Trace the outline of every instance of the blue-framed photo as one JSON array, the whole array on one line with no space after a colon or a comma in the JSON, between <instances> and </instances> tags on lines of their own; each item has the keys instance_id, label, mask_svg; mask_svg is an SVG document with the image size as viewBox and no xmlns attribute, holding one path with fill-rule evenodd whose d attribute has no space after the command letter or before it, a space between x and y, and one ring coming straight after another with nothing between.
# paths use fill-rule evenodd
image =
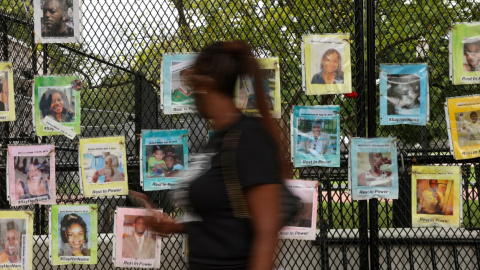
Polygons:
<instances>
[{"instance_id":1,"label":"blue-framed photo","mask_svg":"<svg viewBox=\"0 0 480 270\"><path fill-rule=\"evenodd\" d=\"M349 158L350 170L349 184L353 200L359 200L375 198L394 199L398 199L398 179L397 156L396 143L395 138L352 138L350 144L350 153Z\"/></svg>"},{"instance_id":2,"label":"blue-framed photo","mask_svg":"<svg viewBox=\"0 0 480 270\"><path fill-rule=\"evenodd\" d=\"M141 160L140 164L142 175L141 180L145 191L171 189L178 181L188 167L188 134L187 130L142 130Z\"/></svg>"},{"instance_id":3,"label":"blue-framed photo","mask_svg":"<svg viewBox=\"0 0 480 270\"><path fill-rule=\"evenodd\" d=\"M193 113L197 112L194 101L192 89L188 83L189 69L193 67L197 54L164 54L163 57L161 79L161 103L164 114L170 114Z\"/></svg>"},{"instance_id":4,"label":"blue-framed photo","mask_svg":"<svg viewBox=\"0 0 480 270\"><path fill-rule=\"evenodd\" d=\"M340 167L340 117L339 113L340 107L336 105L334 106L294 106L291 123L292 137L292 157L295 167L309 167L313 166L332 167Z\"/></svg>"},{"instance_id":5,"label":"blue-framed photo","mask_svg":"<svg viewBox=\"0 0 480 270\"><path fill-rule=\"evenodd\" d=\"M380 64L380 125L397 125L401 124L420 125L426 125L429 118L429 105L428 84L427 63L419 64Z\"/></svg>"}]
</instances>

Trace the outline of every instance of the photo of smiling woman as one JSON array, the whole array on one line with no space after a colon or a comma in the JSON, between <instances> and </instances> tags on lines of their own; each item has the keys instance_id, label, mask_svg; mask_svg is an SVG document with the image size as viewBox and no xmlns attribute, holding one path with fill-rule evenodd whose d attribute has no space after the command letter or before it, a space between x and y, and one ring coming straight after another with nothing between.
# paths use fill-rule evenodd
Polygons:
<instances>
[{"instance_id":1,"label":"photo of smiling woman","mask_svg":"<svg viewBox=\"0 0 480 270\"><path fill-rule=\"evenodd\" d=\"M46 116L50 116L58 122L75 122L75 117L74 108L71 108L69 100L67 96L64 91L57 89L53 88L49 88L46 92L42 94L39 105L40 110L41 114L40 118L43 120Z\"/></svg>"},{"instance_id":2,"label":"photo of smiling woman","mask_svg":"<svg viewBox=\"0 0 480 270\"><path fill-rule=\"evenodd\" d=\"M60 225L60 229L59 233L60 235L59 256L90 256L90 249L88 245L88 231L87 224L82 217L75 213L67 214L61 218Z\"/></svg>"},{"instance_id":3,"label":"photo of smiling woman","mask_svg":"<svg viewBox=\"0 0 480 270\"><path fill-rule=\"evenodd\" d=\"M326 50L322 57L320 61L320 72L317 73L312 77L311 84L344 84L344 74L342 70L342 57L339 51L333 48L330 49Z\"/></svg>"}]
</instances>

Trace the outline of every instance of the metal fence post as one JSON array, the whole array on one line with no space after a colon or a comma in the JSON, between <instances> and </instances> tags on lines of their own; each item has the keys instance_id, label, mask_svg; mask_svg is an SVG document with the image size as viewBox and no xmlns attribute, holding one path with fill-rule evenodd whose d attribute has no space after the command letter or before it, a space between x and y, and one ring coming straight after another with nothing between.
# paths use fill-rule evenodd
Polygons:
<instances>
[{"instance_id":1,"label":"metal fence post","mask_svg":"<svg viewBox=\"0 0 480 270\"><path fill-rule=\"evenodd\" d=\"M369 138L376 137L377 124L376 107L377 109L376 96L376 47L375 43L376 39L375 34L375 19L376 13L374 0L367 0L367 90L368 99L367 120L367 134ZM370 243L370 269L379 269L379 256L378 221L378 199L369 199L369 221L370 233L369 237Z\"/></svg>"}]
</instances>

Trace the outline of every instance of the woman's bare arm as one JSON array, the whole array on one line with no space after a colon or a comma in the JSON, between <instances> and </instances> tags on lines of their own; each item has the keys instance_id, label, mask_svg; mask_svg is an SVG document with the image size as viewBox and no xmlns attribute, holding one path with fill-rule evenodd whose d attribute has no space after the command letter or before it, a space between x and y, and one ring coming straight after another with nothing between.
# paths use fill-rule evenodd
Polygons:
<instances>
[{"instance_id":1,"label":"woman's bare arm","mask_svg":"<svg viewBox=\"0 0 480 270\"><path fill-rule=\"evenodd\" d=\"M281 184L265 184L249 188L246 192L247 201L251 215L251 219L254 233L253 237L250 264L250 270L271 270L273 267L273 256L277 242L278 232L281 228L280 217L280 200Z\"/></svg>"}]
</instances>

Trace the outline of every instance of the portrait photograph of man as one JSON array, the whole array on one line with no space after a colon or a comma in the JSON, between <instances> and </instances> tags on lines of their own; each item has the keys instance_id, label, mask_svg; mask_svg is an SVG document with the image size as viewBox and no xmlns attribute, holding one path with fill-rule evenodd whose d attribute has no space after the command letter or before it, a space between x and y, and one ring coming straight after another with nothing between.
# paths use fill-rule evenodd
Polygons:
<instances>
[{"instance_id":1,"label":"portrait photograph of man","mask_svg":"<svg viewBox=\"0 0 480 270\"><path fill-rule=\"evenodd\" d=\"M476 111L470 111L466 112L456 113L455 115L457 130L458 140L459 147L468 146L480 145L480 122L478 122L478 115L480 112Z\"/></svg>"},{"instance_id":2,"label":"portrait photograph of man","mask_svg":"<svg viewBox=\"0 0 480 270\"><path fill-rule=\"evenodd\" d=\"M480 71L480 36L475 36L477 37L465 38L463 40L463 54L464 58L463 67L466 72Z\"/></svg>"},{"instance_id":3,"label":"portrait photograph of man","mask_svg":"<svg viewBox=\"0 0 480 270\"><path fill-rule=\"evenodd\" d=\"M0 265L5 264L20 264L21 262L22 234L25 234L25 221L21 219L0 219L0 245L1 249L0 254Z\"/></svg>"},{"instance_id":4,"label":"portrait photograph of man","mask_svg":"<svg viewBox=\"0 0 480 270\"><path fill-rule=\"evenodd\" d=\"M477 22L457 22L452 25L449 35L449 75L454 85L471 84L480 84L480 24Z\"/></svg>"},{"instance_id":5,"label":"portrait photograph of man","mask_svg":"<svg viewBox=\"0 0 480 270\"><path fill-rule=\"evenodd\" d=\"M298 130L301 135L301 139L297 141L297 152L304 153L314 155L319 155L330 154L335 153L337 145L336 144L336 120L327 119L307 120L299 119L298 124Z\"/></svg>"},{"instance_id":6,"label":"portrait photograph of man","mask_svg":"<svg viewBox=\"0 0 480 270\"><path fill-rule=\"evenodd\" d=\"M122 257L126 258L145 259L155 259L155 254L156 248L155 235L151 233L148 229L146 220L144 216L124 215L123 232L123 238L122 253Z\"/></svg>"},{"instance_id":7,"label":"portrait photograph of man","mask_svg":"<svg viewBox=\"0 0 480 270\"><path fill-rule=\"evenodd\" d=\"M387 88L388 86L387 95L387 115L420 115L420 76L413 74L387 74Z\"/></svg>"},{"instance_id":8,"label":"portrait photograph of man","mask_svg":"<svg viewBox=\"0 0 480 270\"><path fill-rule=\"evenodd\" d=\"M453 180L422 179L417 179L417 214L440 215L453 215L453 194L446 191L451 191Z\"/></svg>"},{"instance_id":9,"label":"portrait photograph of man","mask_svg":"<svg viewBox=\"0 0 480 270\"><path fill-rule=\"evenodd\" d=\"M73 42L80 41L80 32L79 9L79 0L35 0L34 4L35 6L35 11L34 15L35 19L35 32L39 34L40 38L39 43Z\"/></svg>"},{"instance_id":10,"label":"portrait photograph of man","mask_svg":"<svg viewBox=\"0 0 480 270\"><path fill-rule=\"evenodd\" d=\"M361 152L357 154L357 160L358 186L372 186L391 187L392 185L391 152Z\"/></svg>"},{"instance_id":11,"label":"portrait photograph of man","mask_svg":"<svg viewBox=\"0 0 480 270\"><path fill-rule=\"evenodd\" d=\"M461 180L462 176L462 172L459 166L412 166L411 181L411 195L412 201L411 205L412 221L412 227L437 227L456 228L460 227L461 222L462 204Z\"/></svg>"}]
</instances>

